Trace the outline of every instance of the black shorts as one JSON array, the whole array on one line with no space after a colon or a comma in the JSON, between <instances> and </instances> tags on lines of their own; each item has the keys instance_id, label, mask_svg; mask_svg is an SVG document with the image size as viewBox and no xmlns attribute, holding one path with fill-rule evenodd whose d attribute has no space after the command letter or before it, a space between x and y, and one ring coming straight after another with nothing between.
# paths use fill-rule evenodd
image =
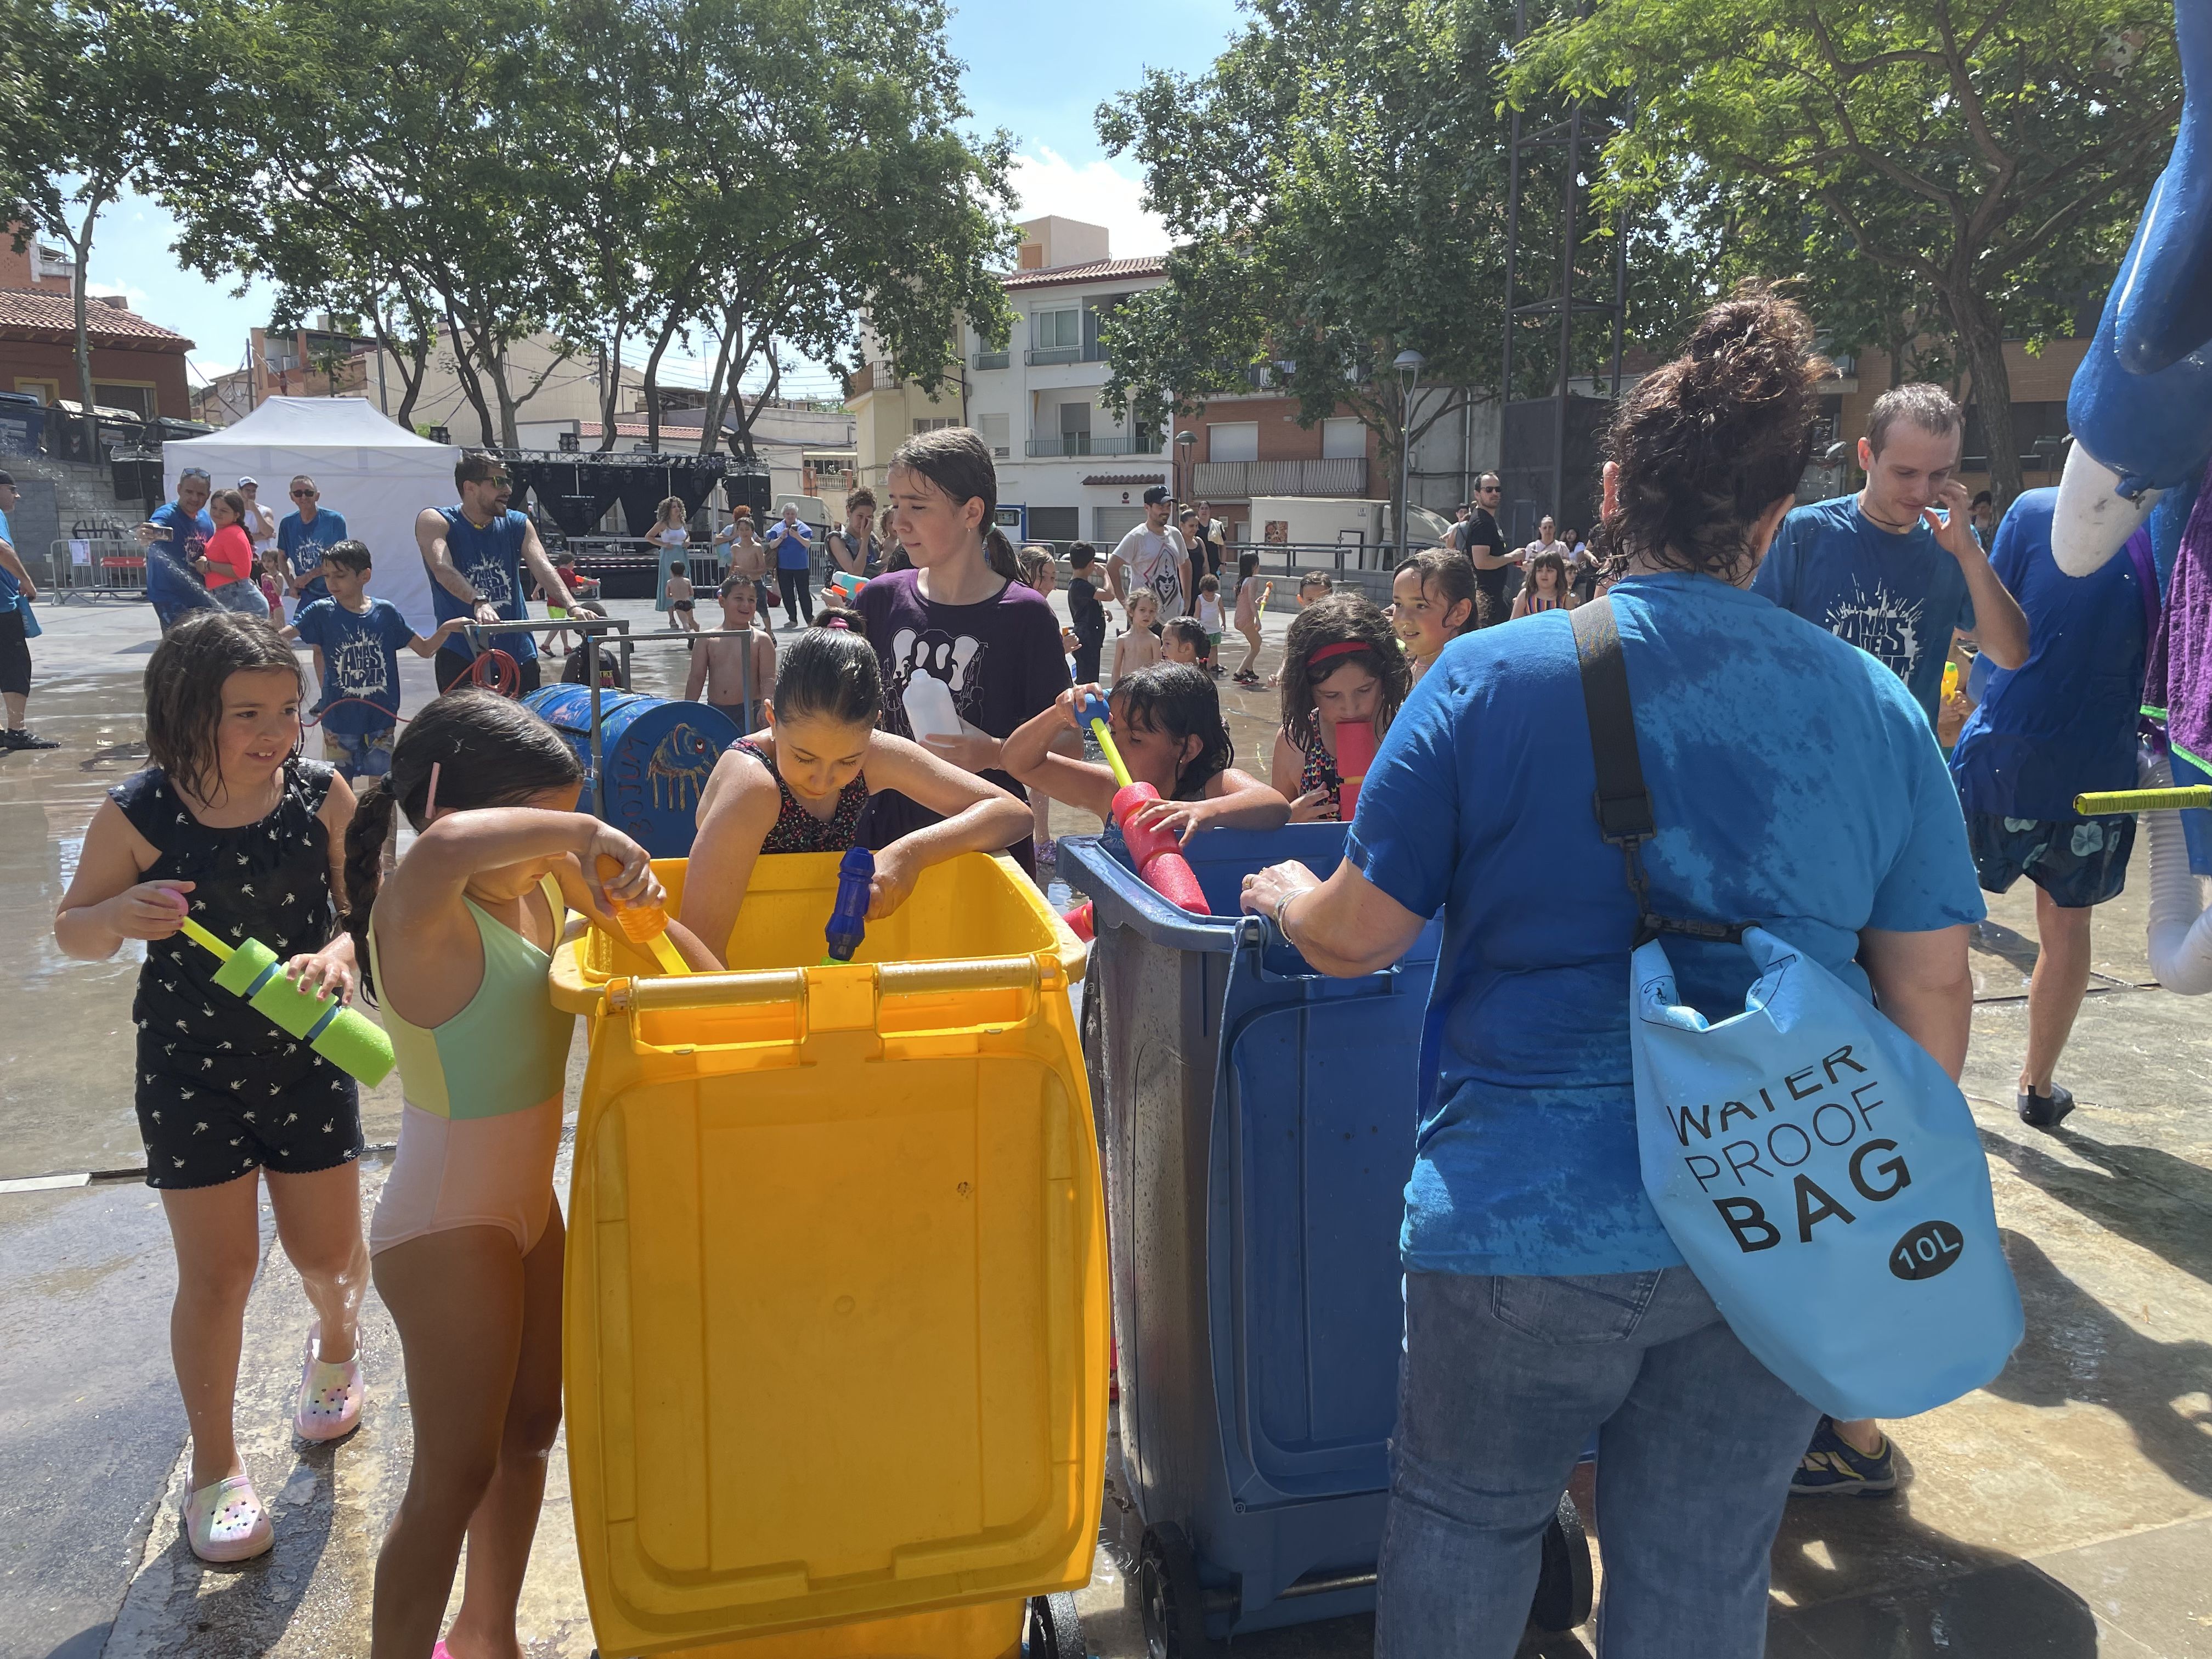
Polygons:
<instances>
[{"instance_id":1,"label":"black shorts","mask_svg":"<svg viewBox=\"0 0 2212 1659\"><path fill-rule=\"evenodd\" d=\"M2097 817L2062 822L2016 818L1970 811L1966 815L1969 842L1980 885L1987 891L2003 894L2024 873L2061 908L2087 908L2107 902L2122 892L2137 822L2133 815Z\"/></svg>"},{"instance_id":2,"label":"black shorts","mask_svg":"<svg viewBox=\"0 0 2212 1659\"><path fill-rule=\"evenodd\" d=\"M31 683L31 659L21 600L16 608L0 614L0 693L27 696Z\"/></svg>"},{"instance_id":3,"label":"black shorts","mask_svg":"<svg viewBox=\"0 0 2212 1659\"><path fill-rule=\"evenodd\" d=\"M303 1044L289 1045L296 1052L275 1055L172 1054L152 1033L139 1034L136 1108L148 1160L147 1185L157 1188L191 1188L222 1184L262 1166L281 1173L311 1173L356 1160L364 1147L356 1081Z\"/></svg>"}]
</instances>

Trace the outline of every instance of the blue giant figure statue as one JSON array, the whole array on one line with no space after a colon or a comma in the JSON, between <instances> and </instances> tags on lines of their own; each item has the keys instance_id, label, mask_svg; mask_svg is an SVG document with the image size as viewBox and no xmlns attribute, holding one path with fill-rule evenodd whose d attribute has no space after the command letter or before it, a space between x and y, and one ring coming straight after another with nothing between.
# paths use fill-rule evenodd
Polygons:
<instances>
[{"instance_id":1,"label":"blue giant figure statue","mask_svg":"<svg viewBox=\"0 0 2212 1659\"><path fill-rule=\"evenodd\" d=\"M2203 492L2212 465L2212 0L2176 0L2176 26L2185 93L2177 143L2146 207L2070 391L2068 415L2075 440L2062 480L2053 527L2053 554L2063 570L2083 576L2112 558L2148 521L2152 555L2166 592L2160 637L2154 641L2146 711L2162 715L2167 748L2145 781L2192 785L2212 784L2212 501ZM2212 911L2203 908L2196 878L2212 874L2212 811L2148 813L2151 850L2149 948L2160 982L2178 992L2212 993Z\"/></svg>"}]
</instances>

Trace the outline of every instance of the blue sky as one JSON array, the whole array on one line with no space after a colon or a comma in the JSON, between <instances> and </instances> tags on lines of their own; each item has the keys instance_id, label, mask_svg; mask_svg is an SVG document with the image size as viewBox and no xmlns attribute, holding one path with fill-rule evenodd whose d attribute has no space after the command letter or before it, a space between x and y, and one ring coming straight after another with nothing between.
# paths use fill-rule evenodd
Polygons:
<instances>
[{"instance_id":1,"label":"blue sky","mask_svg":"<svg viewBox=\"0 0 2212 1659\"><path fill-rule=\"evenodd\" d=\"M1098 102L1138 83L1146 65L1159 64L1194 73L1208 63L1240 22L1234 0L1116 0L1109 8L1077 9L1062 0L1039 6L1011 0L958 0L950 28L952 49L968 65L963 84L979 128L1006 127L1018 140L1017 179L1023 216L1054 212L1108 226L1117 257L1162 251L1166 239L1158 222L1140 209L1141 183L1127 158L1109 160L1098 146L1091 116ZM267 321L270 295L258 289L240 296L179 269L169 250L174 227L157 204L132 197L103 213L89 274L96 290L125 293L140 313L194 338L193 364L206 374L223 372L243 362L250 327Z\"/></svg>"}]
</instances>

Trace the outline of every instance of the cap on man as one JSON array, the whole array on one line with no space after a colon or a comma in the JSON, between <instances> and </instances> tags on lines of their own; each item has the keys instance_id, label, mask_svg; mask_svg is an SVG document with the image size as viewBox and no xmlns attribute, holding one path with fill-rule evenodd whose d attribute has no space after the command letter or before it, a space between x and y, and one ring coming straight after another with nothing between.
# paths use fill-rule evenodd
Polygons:
<instances>
[{"instance_id":1,"label":"cap on man","mask_svg":"<svg viewBox=\"0 0 2212 1659\"><path fill-rule=\"evenodd\" d=\"M1856 453L1867 482L1858 493L1800 507L1789 513L1752 582L1752 591L1875 655L1899 676L1933 725L1953 634L1976 643L1997 667L2017 670L2029 656L2028 624L2020 607L1992 570L1971 523L1969 493L1957 477L1965 424L1957 404L1940 387L1915 382L1894 388L1876 399Z\"/></svg>"}]
</instances>

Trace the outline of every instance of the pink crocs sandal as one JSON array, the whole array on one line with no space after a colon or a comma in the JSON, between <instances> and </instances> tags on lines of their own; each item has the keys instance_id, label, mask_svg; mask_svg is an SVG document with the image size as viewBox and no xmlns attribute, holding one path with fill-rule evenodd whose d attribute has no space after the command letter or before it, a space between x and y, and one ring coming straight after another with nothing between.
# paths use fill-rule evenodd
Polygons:
<instances>
[{"instance_id":1,"label":"pink crocs sandal","mask_svg":"<svg viewBox=\"0 0 2212 1659\"><path fill-rule=\"evenodd\" d=\"M336 1364L319 1360L319 1322L310 1325L304 1352L302 1374L296 1399L294 1425L299 1437L312 1442L332 1442L351 1432L358 1425L364 1399L364 1387L358 1357Z\"/></svg>"},{"instance_id":2,"label":"pink crocs sandal","mask_svg":"<svg viewBox=\"0 0 2212 1659\"><path fill-rule=\"evenodd\" d=\"M273 1545L273 1530L248 1476L240 1473L191 1493L185 1502L183 1514L187 1540L196 1557L210 1563L230 1563L246 1560L267 1552Z\"/></svg>"}]
</instances>

